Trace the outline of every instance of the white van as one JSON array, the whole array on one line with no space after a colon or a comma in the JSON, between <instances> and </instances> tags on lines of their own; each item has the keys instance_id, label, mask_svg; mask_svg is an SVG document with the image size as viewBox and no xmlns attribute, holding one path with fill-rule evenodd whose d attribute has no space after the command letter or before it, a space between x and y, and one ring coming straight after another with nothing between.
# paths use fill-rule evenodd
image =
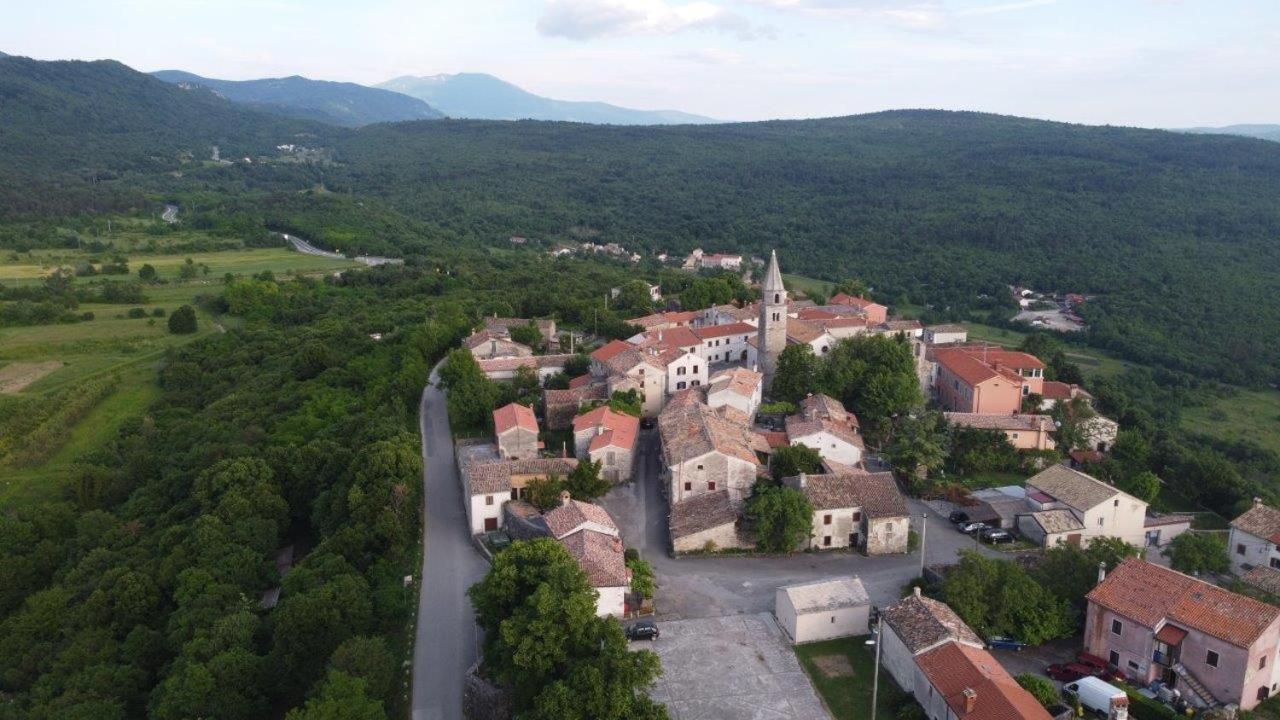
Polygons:
<instances>
[{"instance_id":1,"label":"white van","mask_svg":"<svg viewBox=\"0 0 1280 720\"><path fill-rule=\"evenodd\" d=\"M1111 720L1128 720L1128 697L1124 691L1096 677L1087 676L1078 680L1065 684L1063 688L1063 695L1069 700L1078 699L1081 706Z\"/></svg>"}]
</instances>

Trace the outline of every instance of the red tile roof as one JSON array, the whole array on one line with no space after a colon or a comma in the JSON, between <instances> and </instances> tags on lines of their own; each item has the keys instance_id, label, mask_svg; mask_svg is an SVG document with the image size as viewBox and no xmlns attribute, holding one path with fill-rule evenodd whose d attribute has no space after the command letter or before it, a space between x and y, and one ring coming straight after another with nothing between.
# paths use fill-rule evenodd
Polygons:
<instances>
[{"instance_id":1,"label":"red tile roof","mask_svg":"<svg viewBox=\"0 0 1280 720\"><path fill-rule=\"evenodd\" d=\"M1027 690L1023 689L988 651L951 641L916 657L916 662L930 683L945 700L956 716L962 720L1050 720L1051 716Z\"/></svg>"},{"instance_id":2,"label":"red tile roof","mask_svg":"<svg viewBox=\"0 0 1280 720\"><path fill-rule=\"evenodd\" d=\"M1019 383L1022 378L1016 373L1017 369L1044 369L1044 363L1034 356L1029 354L987 346L937 347L933 353L936 361L971 386L1001 376Z\"/></svg>"},{"instance_id":3,"label":"red tile roof","mask_svg":"<svg viewBox=\"0 0 1280 720\"><path fill-rule=\"evenodd\" d=\"M702 340L740 334L749 335L753 335L757 333L757 328L743 322L736 322L727 324L707 326L693 329L692 333Z\"/></svg>"},{"instance_id":4,"label":"red tile roof","mask_svg":"<svg viewBox=\"0 0 1280 720\"><path fill-rule=\"evenodd\" d=\"M1268 630L1275 632L1275 623L1280 617L1280 608L1223 589L1216 586L1155 564L1132 558L1118 565L1105 579L1086 596L1089 602L1100 605L1151 629L1165 621L1196 630L1239 647L1249 647Z\"/></svg>"},{"instance_id":5,"label":"red tile roof","mask_svg":"<svg viewBox=\"0 0 1280 720\"><path fill-rule=\"evenodd\" d=\"M591 439L589 448L590 452L609 446L630 450L634 450L639 430L639 419L628 414L616 412L607 406L602 406L574 418L573 425L575 433L595 427L601 431Z\"/></svg>"},{"instance_id":6,"label":"red tile roof","mask_svg":"<svg viewBox=\"0 0 1280 720\"><path fill-rule=\"evenodd\" d=\"M683 348L700 345L699 337L690 328L681 326L658 330L649 330L645 332L643 341L638 344L644 346L662 346Z\"/></svg>"},{"instance_id":7,"label":"red tile roof","mask_svg":"<svg viewBox=\"0 0 1280 720\"><path fill-rule=\"evenodd\" d=\"M586 374L573 378L569 382L569 388L574 389L584 387L591 384L595 379L591 374Z\"/></svg>"},{"instance_id":8,"label":"red tile roof","mask_svg":"<svg viewBox=\"0 0 1280 720\"><path fill-rule=\"evenodd\" d=\"M613 340L591 353L590 357L595 360L602 363L606 362L616 356L634 347L632 344L622 340Z\"/></svg>"},{"instance_id":9,"label":"red tile roof","mask_svg":"<svg viewBox=\"0 0 1280 720\"><path fill-rule=\"evenodd\" d=\"M592 587L623 587L628 585L628 572L625 566L624 552L621 540L617 537L589 530L585 530L565 537L561 541L570 554L574 556L585 573Z\"/></svg>"},{"instance_id":10,"label":"red tile roof","mask_svg":"<svg viewBox=\"0 0 1280 720\"><path fill-rule=\"evenodd\" d=\"M837 293L828 300L828 305L845 305L853 307L865 309L874 306L885 307L873 301L860 297L855 297L845 293Z\"/></svg>"},{"instance_id":11,"label":"red tile roof","mask_svg":"<svg viewBox=\"0 0 1280 720\"><path fill-rule=\"evenodd\" d=\"M537 433L539 429L535 414L531 408L516 403L512 403L493 411L495 434L501 435L515 428L521 428Z\"/></svg>"},{"instance_id":12,"label":"red tile roof","mask_svg":"<svg viewBox=\"0 0 1280 720\"><path fill-rule=\"evenodd\" d=\"M604 508L594 504L571 499L544 514L544 520L555 538L560 539L571 533L585 523L594 523L616 533L618 529L614 521Z\"/></svg>"}]
</instances>

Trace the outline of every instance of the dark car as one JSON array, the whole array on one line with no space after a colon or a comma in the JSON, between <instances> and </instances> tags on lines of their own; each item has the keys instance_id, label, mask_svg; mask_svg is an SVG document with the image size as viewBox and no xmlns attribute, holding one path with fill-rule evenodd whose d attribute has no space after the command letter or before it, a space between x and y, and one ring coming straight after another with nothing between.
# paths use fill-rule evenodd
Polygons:
<instances>
[{"instance_id":1,"label":"dark car","mask_svg":"<svg viewBox=\"0 0 1280 720\"><path fill-rule=\"evenodd\" d=\"M655 640L659 638L660 632L654 621L642 620L626 628L626 635L629 640Z\"/></svg>"},{"instance_id":2,"label":"dark car","mask_svg":"<svg viewBox=\"0 0 1280 720\"><path fill-rule=\"evenodd\" d=\"M979 522L968 522L957 525L958 530L963 533L972 535L980 532L988 527L987 523Z\"/></svg>"},{"instance_id":3,"label":"dark car","mask_svg":"<svg viewBox=\"0 0 1280 720\"><path fill-rule=\"evenodd\" d=\"M995 649L1021 651L1025 647L1025 643L1012 638L1001 636L990 636L987 641L989 649Z\"/></svg>"},{"instance_id":4,"label":"dark car","mask_svg":"<svg viewBox=\"0 0 1280 720\"><path fill-rule=\"evenodd\" d=\"M655 423L653 419L649 417L645 417L641 419L640 424L641 428L646 429L650 429L654 427Z\"/></svg>"},{"instance_id":5,"label":"dark car","mask_svg":"<svg viewBox=\"0 0 1280 720\"><path fill-rule=\"evenodd\" d=\"M1089 666L1074 662L1069 663L1056 663L1048 666L1045 671L1046 675L1055 680L1062 682L1072 682L1093 674L1093 669Z\"/></svg>"},{"instance_id":6,"label":"dark car","mask_svg":"<svg viewBox=\"0 0 1280 720\"><path fill-rule=\"evenodd\" d=\"M994 527L987 527L979 532L979 536L982 541L994 544L999 543L1006 543L1013 542L1014 538L1012 534L1006 530Z\"/></svg>"},{"instance_id":7,"label":"dark car","mask_svg":"<svg viewBox=\"0 0 1280 720\"><path fill-rule=\"evenodd\" d=\"M1108 682L1130 682L1124 672L1114 667L1098 656L1082 651L1077 654L1076 663L1089 668L1092 675Z\"/></svg>"},{"instance_id":8,"label":"dark car","mask_svg":"<svg viewBox=\"0 0 1280 720\"><path fill-rule=\"evenodd\" d=\"M951 523L956 524L965 523L969 521L969 517L966 512L959 510L954 510L949 514L948 519Z\"/></svg>"}]
</instances>

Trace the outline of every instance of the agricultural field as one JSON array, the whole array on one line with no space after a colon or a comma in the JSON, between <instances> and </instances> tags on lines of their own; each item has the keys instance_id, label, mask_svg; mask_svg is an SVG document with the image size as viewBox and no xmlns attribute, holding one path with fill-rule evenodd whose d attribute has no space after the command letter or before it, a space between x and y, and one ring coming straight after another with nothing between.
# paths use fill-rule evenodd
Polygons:
<instances>
[{"instance_id":1,"label":"agricultural field","mask_svg":"<svg viewBox=\"0 0 1280 720\"><path fill-rule=\"evenodd\" d=\"M73 476L78 458L110 439L125 422L142 415L158 395L157 373L168 350L212 333L225 331L229 320L197 309L198 331L190 335L174 335L168 331L168 318L180 305L191 304L198 295L220 292L224 273L247 275L269 270L280 276L296 273L327 272L354 266L353 262L304 255L287 248L240 249L184 254L134 254L122 249L93 254L62 250L38 250L27 253L0 253L0 285L36 284L58 267L72 267L85 261L107 259L117 252L127 256L132 280L143 263L155 266L160 283L144 287L147 302L131 304L81 303L75 313L92 313L92 319L73 323L0 328L0 509L21 503L57 497L65 483ZM199 270L194 279L180 280L179 269L189 257ZM141 308L145 317L129 317L129 311ZM120 246L133 246L126 232ZM184 233L187 242L193 240L194 233ZM78 285L93 278L78 278Z\"/></svg>"},{"instance_id":2,"label":"agricultural field","mask_svg":"<svg viewBox=\"0 0 1280 720\"><path fill-rule=\"evenodd\" d=\"M1273 452L1280 453L1280 390L1241 390L1203 406L1187 408L1180 419L1183 429L1227 441L1238 440L1250 441Z\"/></svg>"}]
</instances>

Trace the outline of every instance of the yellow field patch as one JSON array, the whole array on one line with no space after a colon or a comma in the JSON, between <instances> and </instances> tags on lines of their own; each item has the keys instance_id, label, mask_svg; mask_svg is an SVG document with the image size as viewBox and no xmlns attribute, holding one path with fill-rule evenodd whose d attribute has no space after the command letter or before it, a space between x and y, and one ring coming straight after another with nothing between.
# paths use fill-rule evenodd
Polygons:
<instances>
[{"instance_id":1,"label":"yellow field patch","mask_svg":"<svg viewBox=\"0 0 1280 720\"><path fill-rule=\"evenodd\" d=\"M32 383L62 367L63 363L59 361L48 361L31 363L24 362L12 363L0 368L0 393L7 394L15 394L20 392Z\"/></svg>"}]
</instances>

